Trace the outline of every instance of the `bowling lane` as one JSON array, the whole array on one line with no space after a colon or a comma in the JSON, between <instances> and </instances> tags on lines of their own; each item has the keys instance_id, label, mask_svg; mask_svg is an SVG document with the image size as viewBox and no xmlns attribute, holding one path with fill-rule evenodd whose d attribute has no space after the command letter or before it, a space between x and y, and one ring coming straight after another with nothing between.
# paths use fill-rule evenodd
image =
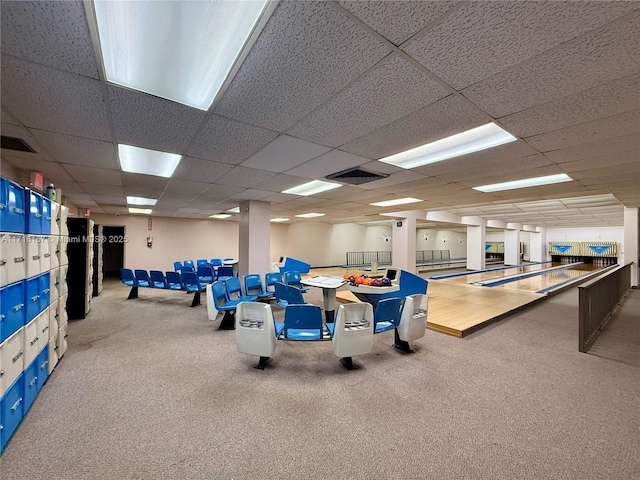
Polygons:
<instances>
[{"instance_id":1,"label":"bowling lane","mask_svg":"<svg viewBox=\"0 0 640 480\"><path fill-rule=\"evenodd\" d=\"M583 264L570 268L552 271L531 277L515 281L492 287L490 288L500 288L506 290L516 290L532 292L538 292L544 289L560 284L569 280L575 280L582 276L603 268L592 264ZM558 266L562 264L554 264L554 266Z\"/></svg>"},{"instance_id":2,"label":"bowling lane","mask_svg":"<svg viewBox=\"0 0 640 480\"><path fill-rule=\"evenodd\" d=\"M536 271L551 267L551 263L547 263L543 264L537 264L518 267L508 268L501 270L494 270L485 272L473 273L466 275L442 279L429 279L434 281L458 284L469 284L482 281L502 278L507 276ZM553 264L553 266L558 266L561 264Z\"/></svg>"}]
</instances>

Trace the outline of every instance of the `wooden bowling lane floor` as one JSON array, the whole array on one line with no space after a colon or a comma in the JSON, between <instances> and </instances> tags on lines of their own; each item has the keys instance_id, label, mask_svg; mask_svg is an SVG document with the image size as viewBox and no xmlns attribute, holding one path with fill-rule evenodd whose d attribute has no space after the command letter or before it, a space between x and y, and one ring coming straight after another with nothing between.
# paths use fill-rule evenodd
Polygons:
<instances>
[{"instance_id":1,"label":"wooden bowling lane floor","mask_svg":"<svg viewBox=\"0 0 640 480\"><path fill-rule=\"evenodd\" d=\"M429 282L443 282L457 284L468 284L481 281L490 280L517 274L541 270L550 266L550 264L540 265L542 264L534 264L525 266L501 269L476 273L471 272L468 274L449 278L437 279L429 279Z\"/></svg>"}]
</instances>

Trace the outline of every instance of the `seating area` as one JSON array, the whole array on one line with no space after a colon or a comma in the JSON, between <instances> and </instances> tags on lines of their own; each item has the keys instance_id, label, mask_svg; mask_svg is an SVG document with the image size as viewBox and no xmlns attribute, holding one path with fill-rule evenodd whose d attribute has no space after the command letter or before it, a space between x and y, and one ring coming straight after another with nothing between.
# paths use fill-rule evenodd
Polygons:
<instances>
[{"instance_id":1,"label":"seating area","mask_svg":"<svg viewBox=\"0 0 640 480\"><path fill-rule=\"evenodd\" d=\"M122 283L132 288L131 289L127 299L137 299L139 295L139 287L148 288L181 291L194 294L192 302L190 306L194 307L201 304L200 294L204 291L206 286L195 272L185 271L181 273L175 272L163 272L156 270L147 271L140 269L130 270L132 269L120 268L120 275Z\"/></svg>"}]
</instances>

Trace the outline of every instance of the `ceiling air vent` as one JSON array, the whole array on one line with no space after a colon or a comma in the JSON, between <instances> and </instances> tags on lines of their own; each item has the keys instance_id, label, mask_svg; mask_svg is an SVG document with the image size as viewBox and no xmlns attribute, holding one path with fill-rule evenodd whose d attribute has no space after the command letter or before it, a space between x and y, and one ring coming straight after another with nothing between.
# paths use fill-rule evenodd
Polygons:
<instances>
[{"instance_id":1,"label":"ceiling air vent","mask_svg":"<svg viewBox=\"0 0 640 480\"><path fill-rule=\"evenodd\" d=\"M13 137L1 136L1 148L4 149L19 151L25 152L36 153L30 146L21 139Z\"/></svg>"},{"instance_id":2,"label":"ceiling air vent","mask_svg":"<svg viewBox=\"0 0 640 480\"><path fill-rule=\"evenodd\" d=\"M331 180L336 180L340 182L357 185L385 178L389 175L365 170L358 167L347 169L327 176L324 178Z\"/></svg>"}]
</instances>

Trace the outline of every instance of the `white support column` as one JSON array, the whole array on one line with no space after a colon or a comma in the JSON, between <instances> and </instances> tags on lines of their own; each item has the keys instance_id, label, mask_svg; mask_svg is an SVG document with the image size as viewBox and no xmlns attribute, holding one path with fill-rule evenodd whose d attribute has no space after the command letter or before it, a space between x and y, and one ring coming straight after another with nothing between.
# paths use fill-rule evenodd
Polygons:
<instances>
[{"instance_id":1,"label":"white support column","mask_svg":"<svg viewBox=\"0 0 640 480\"><path fill-rule=\"evenodd\" d=\"M536 227L536 232L530 232L530 255L529 260L533 262L543 262L547 260L548 255L546 245L546 229L543 227Z\"/></svg>"},{"instance_id":2,"label":"white support column","mask_svg":"<svg viewBox=\"0 0 640 480\"><path fill-rule=\"evenodd\" d=\"M515 223L508 223L504 235L505 248L504 261L504 265L518 265L520 262L520 234L521 224Z\"/></svg>"},{"instance_id":3,"label":"white support column","mask_svg":"<svg viewBox=\"0 0 640 480\"><path fill-rule=\"evenodd\" d=\"M392 260L393 266L412 273L416 273L416 216L409 215L405 218L394 220L392 231Z\"/></svg>"},{"instance_id":4,"label":"white support column","mask_svg":"<svg viewBox=\"0 0 640 480\"><path fill-rule=\"evenodd\" d=\"M240 204L239 241L239 260L238 271L240 277L249 273L254 273L259 274L263 277L270 269L270 204L265 202L255 201L245 201Z\"/></svg>"},{"instance_id":5,"label":"white support column","mask_svg":"<svg viewBox=\"0 0 640 480\"><path fill-rule=\"evenodd\" d=\"M638 208L628 208L624 207L624 239L619 260L620 265L624 265L632 261L634 264L631 270L631 284L634 288L639 286L640 250L640 237L639 233L640 227L640 216Z\"/></svg>"},{"instance_id":6,"label":"white support column","mask_svg":"<svg viewBox=\"0 0 640 480\"><path fill-rule=\"evenodd\" d=\"M486 228L483 224L482 226L467 226L467 269L474 270L484 270L486 265L485 257L486 258L485 248L486 240Z\"/></svg>"}]
</instances>

